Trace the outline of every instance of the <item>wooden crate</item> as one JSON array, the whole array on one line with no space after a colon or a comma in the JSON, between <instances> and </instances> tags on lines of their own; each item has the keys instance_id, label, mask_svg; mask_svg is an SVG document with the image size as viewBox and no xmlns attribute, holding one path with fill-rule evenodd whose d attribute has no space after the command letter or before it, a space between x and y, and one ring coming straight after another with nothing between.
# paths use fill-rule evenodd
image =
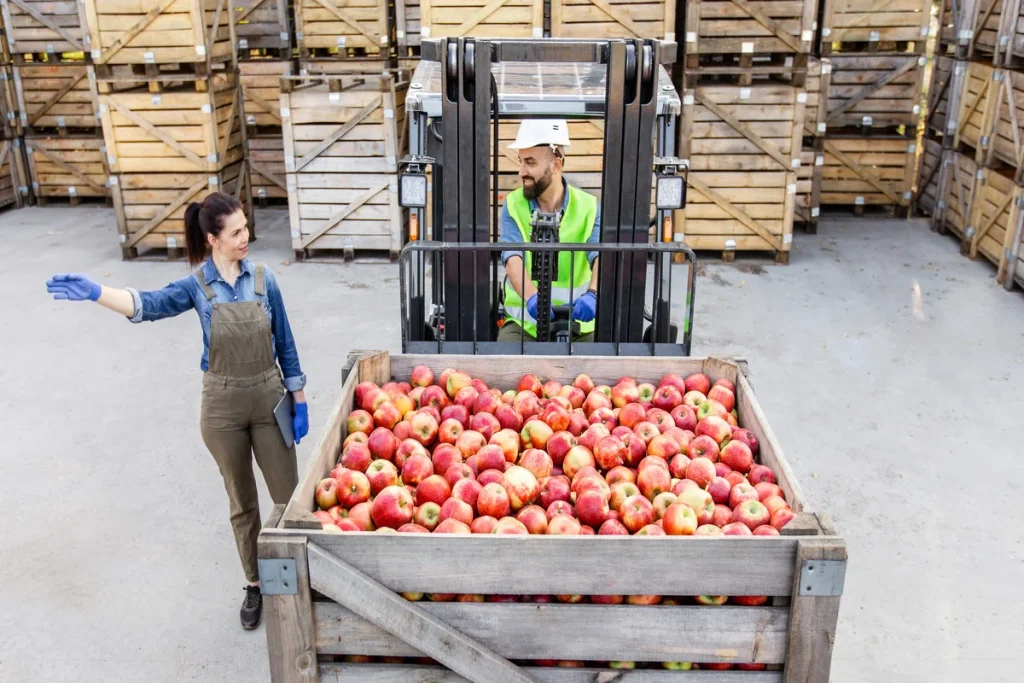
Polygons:
<instances>
[{"instance_id":1,"label":"wooden crate","mask_svg":"<svg viewBox=\"0 0 1024 683\"><path fill-rule=\"evenodd\" d=\"M927 137L923 142L922 151L920 159L915 203L919 212L925 215L935 217L939 203L942 199L941 195L940 180L944 151L940 142Z\"/></svg>"},{"instance_id":2,"label":"wooden crate","mask_svg":"<svg viewBox=\"0 0 1024 683\"><path fill-rule=\"evenodd\" d=\"M850 128L859 129L864 132L891 131L898 127L905 127L907 135L914 136L920 119L922 100L922 88L926 59L922 54L834 54L831 59L831 78L828 91L828 111L825 121L828 129L834 131Z\"/></svg>"},{"instance_id":3,"label":"wooden crate","mask_svg":"<svg viewBox=\"0 0 1024 683\"><path fill-rule=\"evenodd\" d=\"M932 0L890 0L882 4L875 0L822 0L821 13L821 52L824 57L838 51L887 51L891 50L924 54L930 27Z\"/></svg>"},{"instance_id":4,"label":"wooden crate","mask_svg":"<svg viewBox=\"0 0 1024 683\"><path fill-rule=\"evenodd\" d=\"M299 61L298 75L303 76L332 75L351 75L358 76L366 74L377 75L394 72L388 59L365 57L353 57L344 59L328 58L304 59Z\"/></svg>"},{"instance_id":5,"label":"wooden crate","mask_svg":"<svg viewBox=\"0 0 1024 683\"><path fill-rule=\"evenodd\" d=\"M541 358L366 354L347 376L321 439L287 507L278 505L259 537L271 682L280 683L350 680L362 683L418 683L422 681L543 681L551 683L614 680L624 672L598 668L518 667L508 660L760 662L776 670L757 673L702 671L693 677L711 683L747 680L763 683L823 683L828 680L842 584L841 577L826 596L805 596L795 586L814 569L839 569L846 560L846 546L824 514L810 510L745 375L735 362L703 358ZM712 379L727 378L736 384L739 422L759 436L762 461L773 468L798 517L777 537L739 539L694 537L524 536L352 533L328 534L312 514L314 488L337 462L358 382L405 379L418 363L440 370L451 365L498 387L513 386L527 369L544 378L567 382L583 371L602 384L630 374L640 381L656 381L666 373L706 372ZM520 595L770 595L770 607L635 606L507 603L409 602L398 593L441 593ZM340 659L375 656L432 657L438 664L360 664ZM620 680L654 683L693 676L688 673L636 669ZM277 572L294 573L296 587L276 592L269 578ZM637 622L667 635L653 640L636 633ZM613 558L625 555L642 571L624 571ZM507 571L513 556L517 571Z\"/></svg>"},{"instance_id":6,"label":"wooden crate","mask_svg":"<svg viewBox=\"0 0 1024 683\"><path fill-rule=\"evenodd\" d=\"M55 2L51 0L0 0L8 48L11 53L26 54L77 52L88 51L86 38L88 34L84 5L76 1Z\"/></svg>"},{"instance_id":7,"label":"wooden crate","mask_svg":"<svg viewBox=\"0 0 1024 683\"><path fill-rule=\"evenodd\" d=\"M978 162L985 166L1009 169L1017 183L1024 182L1024 117L1024 73L1009 69L994 69L984 64L972 62L969 68L960 121L962 128L960 139L976 147ZM979 109L985 110L979 115Z\"/></svg>"},{"instance_id":8,"label":"wooden crate","mask_svg":"<svg viewBox=\"0 0 1024 683\"><path fill-rule=\"evenodd\" d=\"M826 131L825 123L828 110L827 104L832 70L831 60L809 57L808 70L804 88L807 94L804 121L805 135L824 135Z\"/></svg>"},{"instance_id":9,"label":"wooden crate","mask_svg":"<svg viewBox=\"0 0 1024 683\"><path fill-rule=\"evenodd\" d=\"M233 61L235 54L234 24L229 16L229 3L224 0L83 0L89 29L92 61L97 64L157 64L200 63L209 65L213 62Z\"/></svg>"},{"instance_id":10,"label":"wooden crate","mask_svg":"<svg viewBox=\"0 0 1024 683\"><path fill-rule=\"evenodd\" d=\"M271 51L275 56L287 58L291 52L291 13L289 7L289 0L232 0L232 19L240 57L244 59L249 57L252 50Z\"/></svg>"},{"instance_id":11,"label":"wooden crate","mask_svg":"<svg viewBox=\"0 0 1024 683\"><path fill-rule=\"evenodd\" d=\"M100 95L100 110L110 169L114 173L187 173L201 171L213 172L240 161L244 155L243 105L236 75L232 71L208 82L209 91L197 92L185 85L155 94L148 92L144 87Z\"/></svg>"},{"instance_id":12,"label":"wooden crate","mask_svg":"<svg viewBox=\"0 0 1024 683\"><path fill-rule=\"evenodd\" d=\"M551 38L642 38L674 40L676 27L676 2L672 0L642 0L638 2L631 0L551 0Z\"/></svg>"},{"instance_id":13,"label":"wooden crate","mask_svg":"<svg viewBox=\"0 0 1024 683\"><path fill-rule=\"evenodd\" d=\"M393 45L388 19L389 15L388 0L294 0L296 40L302 58L331 55L341 58L356 56L386 54Z\"/></svg>"},{"instance_id":14,"label":"wooden crate","mask_svg":"<svg viewBox=\"0 0 1024 683\"><path fill-rule=\"evenodd\" d=\"M977 173L979 168L972 156L949 149L943 159L943 165L940 173L939 188L941 204L934 214L933 229L941 234L951 230L964 243L970 218Z\"/></svg>"},{"instance_id":15,"label":"wooden crate","mask_svg":"<svg viewBox=\"0 0 1024 683\"><path fill-rule=\"evenodd\" d=\"M95 134L100 128L98 96L94 66L83 63L27 63L13 67L14 82L23 130L41 134L54 133L61 136L79 134Z\"/></svg>"},{"instance_id":16,"label":"wooden crate","mask_svg":"<svg viewBox=\"0 0 1024 683\"><path fill-rule=\"evenodd\" d=\"M13 67L9 64L0 64L0 139L7 140L22 134L23 130L20 108L18 102L18 96Z\"/></svg>"},{"instance_id":17,"label":"wooden crate","mask_svg":"<svg viewBox=\"0 0 1024 683\"><path fill-rule=\"evenodd\" d=\"M827 137L824 142L824 166L822 179L821 206L848 206L860 213L866 206L906 208L910 206L915 169L916 141L899 138L850 136L846 137Z\"/></svg>"},{"instance_id":18,"label":"wooden crate","mask_svg":"<svg viewBox=\"0 0 1024 683\"><path fill-rule=\"evenodd\" d=\"M676 214L676 233L693 249L723 251L727 260L733 251L773 251L778 262L786 262L791 248L797 177L800 161L806 93L789 85L759 85L751 88L728 86L703 86L684 93L678 157L690 160L688 206Z\"/></svg>"},{"instance_id":19,"label":"wooden crate","mask_svg":"<svg viewBox=\"0 0 1024 683\"><path fill-rule=\"evenodd\" d=\"M484 4L468 0L421 0L421 38L458 37L500 37L515 38L544 37L544 0L492 0Z\"/></svg>"},{"instance_id":20,"label":"wooden crate","mask_svg":"<svg viewBox=\"0 0 1024 683\"><path fill-rule=\"evenodd\" d=\"M405 99L409 82L397 83L391 75L335 76L283 77L281 100L286 171L293 247L298 258L306 258L311 252L329 250L338 252L383 251L396 258L403 243L404 212L397 203L397 161L406 151Z\"/></svg>"},{"instance_id":21,"label":"wooden crate","mask_svg":"<svg viewBox=\"0 0 1024 683\"><path fill-rule=\"evenodd\" d=\"M824 160L823 149L824 138L804 136L800 156L801 165L797 168L797 184L794 211L794 222L802 225L804 231L811 234L816 233L819 219L821 202L820 198L822 177Z\"/></svg>"},{"instance_id":22,"label":"wooden crate","mask_svg":"<svg viewBox=\"0 0 1024 683\"><path fill-rule=\"evenodd\" d=\"M685 50L687 71L710 73L732 73L751 74L760 71L775 73L789 71L806 72L816 25L817 2L813 0L796 0L792 2L777 2L773 0L686 0Z\"/></svg>"},{"instance_id":23,"label":"wooden crate","mask_svg":"<svg viewBox=\"0 0 1024 683\"><path fill-rule=\"evenodd\" d=\"M1016 32L1014 13L1019 12L1019 0L944 0L938 3L939 13L937 22L939 27L937 52L961 59L972 59L984 55L990 57L996 64L1004 64L1004 60L1013 50L1020 54L1020 47L1024 45L1024 34L1016 41L1011 39Z\"/></svg>"},{"instance_id":24,"label":"wooden crate","mask_svg":"<svg viewBox=\"0 0 1024 683\"><path fill-rule=\"evenodd\" d=\"M265 135L280 135L281 128L280 105L281 77L294 75L294 63L290 60L248 60L239 63L239 78L242 90L246 124L249 136Z\"/></svg>"},{"instance_id":25,"label":"wooden crate","mask_svg":"<svg viewBox=\"0 0 1024 683\"><path fill-rule=\"evenodd\" d=\"M577 120L568 122L571 145L565 149L566 156L563 168L563 175L567 182L601 199L604 129L604 119L597 120ZM522 186L518 175L518 152L507 148L514 141L519 125L519 121L502 121L499 126L499 201L504 201L505 196L510 192Z\"/></svg>"},{"instance_id":26,"label":"wooden crate","mask_svg":"<svg viewBox=\"0 0 1024 683\"><path fill-rule=\"evenodd\" d=\"M0 208L12 206L19 208L23 206L27 191L20 139L16 138L12 140L0 140Z\"/></svg>"},{"instance_id":27,"label":"wooden crate","mask_svg":"<svg viewBox=\"0 0 1024 683\"><path fill-rule=\"evenodd\" d=\"M400 58L419 57L422 39L421 30L422 23L421 16L421 5L420 0L395 0L396 24L396 38L398 42L398 55Z\"/></svg>"},{"instance_id":28,"label":"wooden crate","mask_svg":"<svg viewBox=\"0 0 1024 683\"><path fill-rule=\"evenodd\" d=\"M287 202L288 196L284 157L284 148L283 136L274 137L248 137L250 179L252 186L253 199L262 207L270 203L280 203Z\"/></svg>"},{"instance_id":29,"label":"wooden crate","mask_svg":"<svg viewBox=\"0 0 1024 683\"><path fill-rule=\"evenodd\" d=\"M1024 6L1020 0L983 0L986 2L990 1L998 3L991 14L999 13L1001 17L995 50L988 50L987 43L983 44L980 38L977 42L977 48L985 52L991 52L994 56L994 61L1001 66L1019 68L1024 65ZM986 32L983 37L987 38L990 35Z\"/></svg>"},{"instance_id":30,"label":"wooden crate","mask_svg":"<svg viewBox=\"0 0 1024 683\"><path fill-rule=\"evenodd\" d=\"M927 97L925 128L927 134L943 140L947 147L951 147L957 126L957 116L963 91L963 84L967 71L967 64L943 55L938 55L933 59L932 78ZM954 113L953 117L948 116L950 111Z\"/></svg>"},{"instance_id":31,"label":"wooden crate","mask_svg":"<svg viewBox=\"0 0 1024 683\"><path fill-rule=\"evenodd\" d=\"M1007 270L1002 283L1007 290L1011 290L1015 282L1024 290L1024 225L1018 225L1016 236L1011 241L1011 250L1007 260Z\"/></svg>"},{"instance_id":32,"label":"wooden crate","mask_svg":"<svg viewBox=\"0 0 1024 683\"><path fill-rule=\"evenodd\" d=\"M181 257L185 242L184 212L190 202L201 202L210 192L221 191L236 197L242 202L248 221L250 235L256 234L246 162L240 161L215 172L123 172L116 176L111 188L123 258L130 259L140 255L140 249L172 258Z\"/></svg>"},{"instance_id":33,"label":"wooden crate","mask_svg":"<svg viewBox=\"0 0 1024 683\"><path fill-rule=\"evenodd\" d=\"M971 205L969 225L964 234L963 250L972 259L981 255L997 267L997 281L1002 283L1007 275L1010 263L1009 258L1014 239L1019 232L1024 214L1020 207L1022 188L1014 183L1013 178L993 169L982 169L976 174L975 185Z\"/></svg>"},{"instance_id":34,"label":"wooden crate","mask_svg":"<svg viewBox=\"0 0 1024 683\"><path fill-rule=\"evenodd\" d=\"M56 137L42 137L26 136L24 140L33 193L38 203L42 205L54 200L66 201L75 206L84 198L106 198L110 196L108 185L108 171L104 142L98 130L91 134Z\"/></svg>"}]
</instances>

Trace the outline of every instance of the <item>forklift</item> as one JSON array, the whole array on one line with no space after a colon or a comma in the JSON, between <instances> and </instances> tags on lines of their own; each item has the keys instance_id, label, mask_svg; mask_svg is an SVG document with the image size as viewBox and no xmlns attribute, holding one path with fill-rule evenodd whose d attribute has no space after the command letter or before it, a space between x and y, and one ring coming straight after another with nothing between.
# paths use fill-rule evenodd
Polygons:
<instances>
[{"instance_id":1,"label":"forklift","mask_svg":"<svg viewBox=\"0 0 1024 683\"><path fill-rule=\"evenodd\" d=\"M676 43L643 39L504 39L446 38L422 41L422 61L412 77L406 103L410 154L400 161L399 204L409 210L409 241L399 258L403 353L516 355L689 356L693 321L696 259L692 251L673 236L672 212L685 206L687 162L674 156L680 101L665 68L676 60ZM569 244L557 240L562 215L533 212L530 243L499 243L499 121L547 117L571 120L602 119L605 131L601 174L599 244ZM500 252L505 250L531 253L531 277L538 289L538 319L553 318L550 325L538 325L536 341L495 342L498 328L505 320ZM557 279L558 252L598 252L597 310L593 342L574 342L578 328L571 319L572 301L566 306L551 306L551 283ZM673 258L687 267L681 325L672 321ZM651 215L652 185L655 189L655 216ZM432 206L428 230L426 212Z\"/></svg>"}]
</instances>

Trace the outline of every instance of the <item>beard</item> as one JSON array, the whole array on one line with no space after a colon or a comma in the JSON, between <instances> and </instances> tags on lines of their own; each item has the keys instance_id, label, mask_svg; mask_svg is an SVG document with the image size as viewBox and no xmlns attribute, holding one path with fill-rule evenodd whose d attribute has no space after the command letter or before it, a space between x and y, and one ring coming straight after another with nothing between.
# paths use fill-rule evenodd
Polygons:
<instances>
[{"instance_id":1,"label":"beard","mask_svg":"<svg viewBox=\"0 0 1024 683\"><path fill-rule=\"evenodd\" d=\"M535 200L547 190L551 186L553 178L550 167L541 178L535 180L531 178L524 179L523 184L523 191L526 198L530 200Z\"/></svg>"}]
</instances>

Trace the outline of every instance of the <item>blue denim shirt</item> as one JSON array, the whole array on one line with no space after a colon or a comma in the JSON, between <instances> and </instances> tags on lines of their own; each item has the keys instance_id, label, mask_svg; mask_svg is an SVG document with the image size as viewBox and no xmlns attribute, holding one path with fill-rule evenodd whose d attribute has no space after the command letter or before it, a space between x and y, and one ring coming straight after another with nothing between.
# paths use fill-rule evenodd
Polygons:
<instances>
[{"instance_id":1,"label":"blue denim shirt","mask_svg":"<svg viewBox=\"0 0 1024 683\"><path fill-rule=\"evenodd\" d=\"M509 212L505 203L503 201L500 217L499 243L519 243L523 241L521 231ZM590 244L600 244L601 212L600 205L598 205L595 220L595 227L592 231L588 240ZM563 203L561 209L564 213L567 209L569 198L568 184L564 178L562 180L564 192ZM501 251L501 259L503 266L511 256L516 255L523 256L521 251ZM591 265L598 256L598 252L592 250L588 255L588 260ZM533 199L529 200L531 212L539 208L537 201Z\"/></svg>"},{"instance_id":2,"label":"blue denim shirt","mask_svg":"<svg viewBox=\"0 0 1024 683\"><path fill-rule=\"evenodd\" d=\"M221 277L211 258L204 263L198 275L215 291L215 299L208 300L195 276L191 274L158 290L139 292L128 287L134 300L135 313L130 322L154 321L176 316L191 309L196 309L202 327L204 346L200 367L205 373L208 369L212 304L256 301L255 280L256 265L249 259L241 261L241 271L233 288ZM301 369L296 347L279 287L271 269L264 267L265 293L260 299L271 325L273 350L282 371L285 386L290 392L303 389L307 380Z\"/></svg>"}]
</instances>

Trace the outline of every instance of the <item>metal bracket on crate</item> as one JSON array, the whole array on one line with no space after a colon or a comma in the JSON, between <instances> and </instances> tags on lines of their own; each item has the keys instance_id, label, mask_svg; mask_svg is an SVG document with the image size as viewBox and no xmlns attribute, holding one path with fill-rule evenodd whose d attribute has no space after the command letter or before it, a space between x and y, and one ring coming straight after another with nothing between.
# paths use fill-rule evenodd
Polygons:
<instances>
[{"instance_id":1,"label":"metal bracket on crate","mask_svg":"<svg viewBox=\"0 0 1024 683\"><path fill-rule=\"evenodd\" d=\"M801 566L799 597L837 597L843 594L847 562L846 560L804 560Z\"/></svg>"},{"instance_id":2,"label":"metal bracket on crate","mask_svg":"<svg viewBox=\"0 0 1024 683\"><path fill-rule=\"evenodd\" d=\"M262 595L297 595L298 590L296 570L296 562L292 559L258 559L258 565Z\"/></svg>"}]
</instances>

